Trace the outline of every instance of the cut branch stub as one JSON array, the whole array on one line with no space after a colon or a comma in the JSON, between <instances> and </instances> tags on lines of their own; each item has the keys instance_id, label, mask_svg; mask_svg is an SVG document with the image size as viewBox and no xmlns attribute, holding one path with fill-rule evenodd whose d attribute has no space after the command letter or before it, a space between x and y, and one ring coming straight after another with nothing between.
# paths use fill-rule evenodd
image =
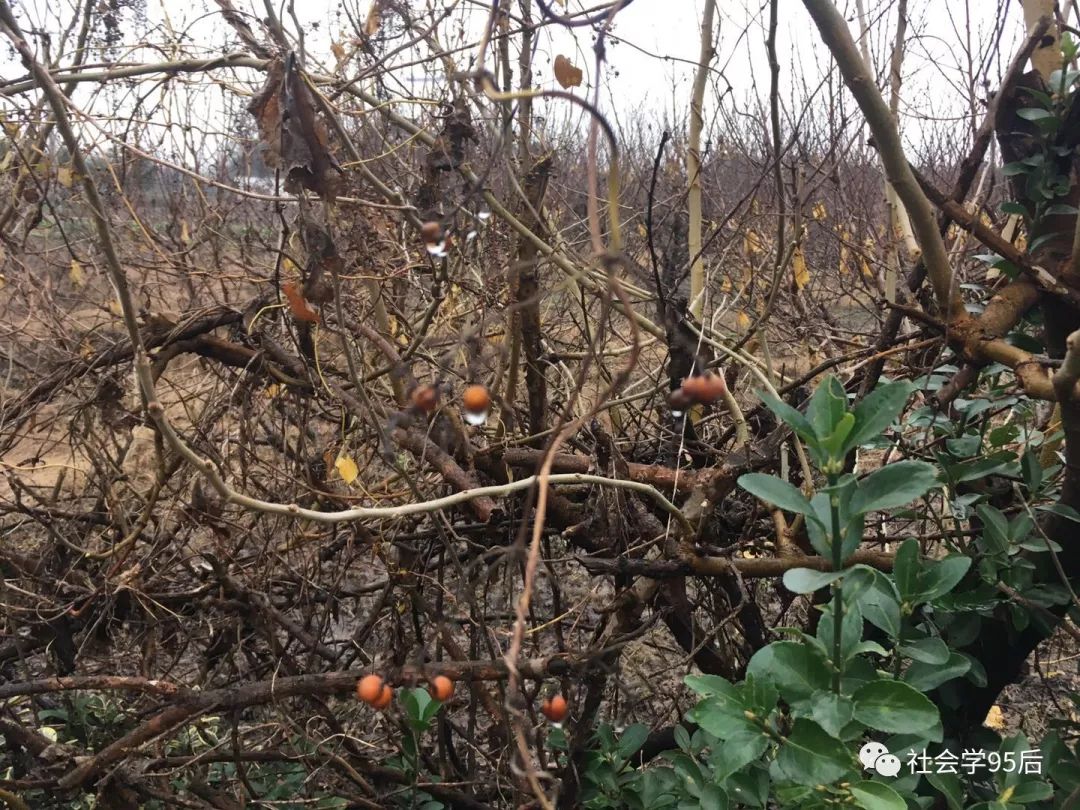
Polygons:
<instances>
[{"instance_id":1,"label":"cut branch stub","mask_svg":"<svg viewBox=\"0 0 1080 810\"><path fill-rule=\"evenodd\" d=\"M284 61L278 60L270 65L265 86L247 108L255 116L264 145L265 159L268 165L285 170L286 176L285 190L296 194L302 187L314 192L327 201L334 198L341 168L330 151L326 128L316 111L313 95L298 67L292 53Z\"/></svg>"}]
</instances>

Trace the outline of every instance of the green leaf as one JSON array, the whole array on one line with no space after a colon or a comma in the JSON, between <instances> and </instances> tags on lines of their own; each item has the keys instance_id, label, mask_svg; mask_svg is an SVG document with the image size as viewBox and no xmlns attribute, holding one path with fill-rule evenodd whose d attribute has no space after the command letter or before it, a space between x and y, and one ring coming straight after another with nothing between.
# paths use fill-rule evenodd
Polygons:
<instances>
[{"instance_id":1,"label":"green leaf","mask_svg":"<svg viewBox=\"0 0 1080 810\"><path fill-rule=\"evenodd\" d=\"M940 774L931 770L926 775L929 783L944 796L950 810L963 810L964 788L958 775L946 773Z\"/></svg>"},{"instance_id":2,"label":"green leaf","mask_svg":"<svg viewBox=\"0 0 1080 810\"><path fill-rule=\"evenodd\" d=\"M789 591L799 594L805 594L814 592L829 585L844 575L845 571L833 572L823 572L805 568L794 568L786 571L783 577L783 584Z\"/></svg>"},{"instance_id":3,"label":"green leaf","mask_svg":"<svg viewBox=\"0 0 1080 810\"><path fill-rule=\"evenodd\" d=\"M1010 804L1023 804L1040 801L1044 801L1050 799L1053 795L1054 791L1050 784L1045 782L1032 780L1018 784L1009 798Z\"/></svg>"},{"instance_id":4,"label":"green leaf","mask_svg":"<svg viewBox=\"0 0 1080 810\"><path fill-rule=\"evenodd\" d=\"M706 784L702 789L699 807L720 810L725 810L729 807L727 796L725 792L715 784Z\"/></svg>"},{"instance_id":5,"label":"green leaf","mask_svg":"<svg viewBox=\"0 0 1080 810\"><path fill-rule=\"evenodd\" d=\"M834 376L830 375L820 382L810 400L807 410L806 416L812 426L819 441L824 441L834 433L847 410L847 396L840 381Z\"/></svg>"},{"instance_id":6,"label":"green leaf","mask_svg":"<svg viewBox=\"0 0 1080 810\"><path fill-rule=\"evenodd\" d=\"M809 646L794 641L778 641L761 648L752 657L747 667L747 675L773 684L788 702L808 697L818 690L828 688L831 679L829 669L821 654Z\"/></svg>"},{"instance_id":7,"label":"green leaf","mask_svg":"<svg viewBox=\"0 0 1080 810\"><path fill-rule=\"evenodd\" d=\"M895 382L881 385L856 404L852 412L855 416L856 426L847 439L846 448L850 449L864 444L880 435L892 424L902 411L912 390L912 385L907 382Z\"/></svg>"},{"instance_id":8,"label":"green leaf","mask_svg":"<svg viewBox=\"0 0 1080 810\"><path fill-rule=\"evenodd\" d=\"M983 524L982 540L987 551L991 553L1004 553L1008 551L1009 543L1008 535L1009 531L1007 519L1001 511L987 504L980 504L976 509L976 513Z\"/></svg>"},{"instance_id":9,"label":"green leaf","mask_svg":"<svg viewBox=\"0 0 1080 810\"><path fill-rule=\"evenodd\" d=\"M1039 488L1042 482L1043 476L1043 467L1035 450L1029 447L1021 457L1021 472L1026 486L1030 492L1036 492Z\"/></svg>"},{"instance_id":10,"label":"green leaf","mask_svg":"<svg viewBox=\"0 0 1080 810\"><path fill-rule=\"evenodd\" d=\"M679 724L674 727L674 739L677 746L680 750L688 751L691 746L691 738L689 733L683 725Z\"/></svg>"},{"instance_id":11,"label":"green leaf","mask_svg":"<svg viewBox=\"0 0 1080 810\"><path fill-rule=\"evenodd\" d=\"M904 655L916 661L928 664L939 665L946 663L949 659L950 653L948 646L939 638L931 637L917 640L900 646L899 651Z\"/></svg>"},{"instance_id":12,"label":"green leaf","mask_svg":"<svg viewBox=\"0 0 1080 810\"><path fill-rule=\"evenodd\" d=\"M878 575L874 580L872 584L859 598L859 603L865 619L894 638L899 635L901 627L900 604L889 580L882 575Z\"/></svg>"},{"instance_id":13,"label":"green leaf","mask_svg":"<svg viewBox=\"0 0 1080 810\"><path fill-rule=\"evenodd\" d=\"M898 793L886 784L866 780L852 784L849 789L857 805L868 810L906 810L907 805Z\"/></svg>"},{"instance_id":14,"label":"green leaf","mask_svg":"<svg viewBox=\"0 0 1080 810\"><path fill-rule=\"evenodd\" d=\"M798 489L789 483L777 477L758 473L751 473L740 476L737 482L739 486L758 498L779 508L788 511L806 515L814 515L813 510L808 500Z\"/></svg>"},{"instance_id":15,"label":"green leaf","mask_svg":"<svg viewBox=\"0 0 1080 810\"><path fill-rule=\"evenodd\" d=\"M873 729L890 733L921 733L939 722L939 712L932 702L924 695L908 684L899 681L879 680L865 685L856 690L852 696L855 705L854 716L856 720Z\"/></svg>"},{"instance_id":16,"label":"green leaf","mask_svg":"<svg viewBox=\"0 0 1080 810\"><path fill-rule=\"evenodd\" d=\"M686 675L683 682L697 694L703 696L735 694L735 687L731 682L721 676L707 675Z\"/></svg>"},{"instance_id":17,"label":"green leaf","mask_svg":"<svg viewBox=\"0 0 1080 810\"><path fill-rule=\"evenodd\" d=\"M1078 209L1075 206L1063 203L1057 203L1049 206L1044 212L1045 215L1074 215L1078 213Z\"/></svg>"},{"instance_id":18,"label":"green leaf","mask_svg":"<svg viewBox=\"0 0 1080 810\"><path fill-rule=\"evenodd\" d=\"M1027 217L1028 213L1027 209L1020 203L1013 201L1009 201L1001 204L1000 208L1003 213L1010 214L1014 214Z\"/></svg>"},{"instance_id":19,"label":"green leaf","mask_svg":"<svg viewBox=\"0 0 1080 810\"><path fill-rule=\"evenodd\" d=\"M921 585L921 597L924 601L931 602L950 592L963 578L972 564L972 559L966 555L956 554L930 564L924 572Z\"/></svg>"},{"instance_id":20,"label":"green leaf","mask_svg":"<svg viewBox=\"0 0 1080 810\"><path fill-rule=\"evenodd\" d=\"M774 766L780 778L803 785L827 784L838 780L854 770L854 758L846 746L815 723L805 718L797 718L791 732L780 747Z\"/></svg>"},{"instance_id":21,"label":"green leaf","mask_svg":"<svg viewBox=\"0 0 1080 810\"><path fill-rule=\"evenodd\" d=\"M834 665L838 665L852 656L862 639L864 624L864 618L858 601L846 605L843 615L841 635L841 662L833 661ZM817 637L830 652L829 659L833 660L834 620L835 599L827 607L820 618L817 631Z\"/></svg>"},{"instance_id":22,"label":"green leaf","mask_svg":"<svg viewBox=\"0 0 1080 810\"><path fill-rule=\"evenodd\" d=\"M633 724L625 729L619 738L617 750L618 754L622 759L627 760L640 749L647 739L649 734L649 730L647 726L640 724Z\"/></svg>"},{"instance_id":23,"label":"green leaf","mask_svg":"<svg viewBox=\"0 0 1080 810\"><path fill-rule=\"evenodd\" d=\"M855 418L853 414L849 412L843 414L835 430L827 439L822 442L823 447L829 456L839 458L845 455L844 449L846 445L846 441L855 425Z\"/></svg>"},{"instance_id":24,"label":"green leaf","mask_svg":"<svg viewBox=\"0 0 1080 810\"><path fill-rule=\"evenodd\" d=\"M720 782L763 755L770 745L770 738L760 729L747 728L730 735L717 743L709 760L713 770L713 780Z\"/></svg>"},{"instance_id":25,"label":"green leaf","mask_svg":"<svg viewBox=\"0 0 1080 810\"><path fill-rule=\"evenodd\" d=\"M889 509L905 505L926 493L937 482L936 471L933 465L918 461L900 461L888 465L876 471L860 481L858 487L851 497L849 509L852 513L863 514L873 511Z\"/></svg>"},{"instance_id":26,"label":"green leaf","mask_svg":"<svg viewBox=\"0 0 1080 810\"><path fill-rule=\"evenodd\" d=\"M816 446L817 442L817 437L811 424L801 412L779 399L766 392L756 391L757 395L767 407L786 423L805 441Z\"/></svg>"},{"instance_id":27,"label":"green leaf","mask_svg":"<svg viewBox=\"0 0 1080 810\"><path fill-rule=\"evenodd\" d=\"M955 652L948 654L945 664L933 664L915 660L902 675L903 681L921 692L927 692L955 678L963 676L969 671L971 664L970 660L961 654Z\"/></svg>"},{"instance_id":28,"label":"green leaf","mask_svg":"<svg viewBox=\"0 0 1080 810\"><path fill-rule=\"evenodd\" d=\"M838 695L830 691L820 690L812 695L810 699L812 719L830 734L840 738L842 729L850 723L853 718L854 710L854 705L851 699L845 695Z\"/></svg>"},{"instance_id":29,"label":"green leaf","mask_svg":"<svg viewBox=\"0 0 1080 810\"><path fill-rule=\"evenodd\" d=\"M746 713L751 707L747 705L740 688L727 683L727 688L700 701L687 713L687 718L714 736L724 738L747 729L756 730L747 718Z\"/></svg>"},{"instance_id":30,"label":"green leaf","mask_svg":"<svg viewBox=\"0 0 1080 810\"><path fill-rule=\"evenodd\" d=\"M893 576L897 590L902 601L910 602L919 591L919 578L921 566L919 558L920 552L918 540L910 538L902 544L895 554Z\"/></svg>"},{"instance_id":31,"label":"green leaf","mask_svg":"<svg viewBox=\"0 0 1080 810\"><path fill-rule=\"evenodd\" d=\"M426 730L431 716L426 710L434 701L427 689L419 687L403 691L402 704L410 726L419 732Z\"/></svg>"},{"instance_id":32,"label":"green leaf","mask_svg":"<svg viewBox=\"0 0 1080 810\"><path fill-rule=\"evenodd\" d=\"M1039 108L1020 108L1015 113L1020 117L1032 122L1054 117L1050 111Z\"/></svg>"}]
</instances>

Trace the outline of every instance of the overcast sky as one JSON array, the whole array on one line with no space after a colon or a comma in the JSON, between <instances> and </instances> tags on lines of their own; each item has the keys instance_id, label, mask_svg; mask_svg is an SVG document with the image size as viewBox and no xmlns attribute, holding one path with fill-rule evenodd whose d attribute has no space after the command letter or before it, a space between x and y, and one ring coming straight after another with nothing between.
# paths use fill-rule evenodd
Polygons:
<instances>
[{"instance_id":1,"label":"overcast sky","mask_svg":"<svg viewBox=\"0 0 1080 810\"><path fill-rule=\"evenodd\" d=\"M701 0L637 0L618 15L603 74L602 107L622 119L641 115L650 120L683 120L688 102L700 36ZM955 120L965 112L956 92L968 83L966 41L977 54L993 36L997 22L997 0L970 0L966 3L940 0L909 0L908 54L905 62L902 119L906 131L917 130L916 118ZM158 47L121 49L121 61L168 59L170 44L180 39L187 55L220 54L233 35L210 0L146 0L145 18L139 19L126 11L122 44L148 43ZM717 91L732 87L725 103L745 107L754 96L765 97L769 83L764 41L768 16L767 0L718 0L717 52L713 85ZM829 65L828 57L800 1L780 0L779 49L786 100L793 80L814 88ZM305 31L311 69L333 69L330 41L347 43L352 28L334 0L295 0L296 15ZM549 61L558 53L565 54L593 80L592 29L548 29L541 33L535 65L540 85L555 86ZM203 126L218 128L227 87L204 87L156 99L175 121L192 114ZM879 73L884 73L896 20L896 0L865 0L867 17L872 27L871 48ZM454 25L439 29L444 46L454 47L472 42L489 5L471 0L459 0ZM73 0L24 0L18 11L24 27L57 31L57 18L68 21ZM1001 56L981 71L994 87L1023 33L1019 3L1012 2L1005 18ZM421 65L398 69L399 88L423 92L427 66ZM265 16L263 0L233 0L237 8L255 18ZM355 17L365 18L370 0L347 0ZM564 102L546 111L552 117L581 115ZM413 8L442 7L445 0L412 0ZM8 62L1 66L5 77L23 74L21 66ZM850 20L855 21L855 0L840 1ZM109 91L129 100L145 88ZM467 66L471 50L457 55L459 65ZM579 0L567 0L570 11L583 7ZM224 79L254 75L224 73ZM410 61L404 53L395 62ZM78 98L88 99L89 87Z\"/></svg>"}]
</instances>

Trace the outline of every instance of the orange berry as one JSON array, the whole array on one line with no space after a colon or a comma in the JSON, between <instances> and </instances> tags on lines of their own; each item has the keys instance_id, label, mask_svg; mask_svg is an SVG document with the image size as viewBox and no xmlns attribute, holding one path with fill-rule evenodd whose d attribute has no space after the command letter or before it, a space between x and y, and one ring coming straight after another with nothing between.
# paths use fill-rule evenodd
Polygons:
<instances>
[{"instance_id":1,"label":"orange berry","mask_svg":"<svg viewBox=\"0 0 1080 810\"><path fill-rule=\"evenodd\" d=\"M357 682L356 688L356 692L358 699L367 703L372 704L379 698L381 691L385 684L382 678L379 675L371 674L364 677Z\"/></svg>"},{"instance_id":2,"label":"orange berry","mask_svg":"<svg viewBox=\"0 0 1080 810\"><path fill-rule=\"evenodd\" d=\"M722 397L726 391L726 383L722 375L709 372L704 376L705 384L704 392L707 398L706 402L714 402Z\"/></svg>"},{"instance_id":3,"label":"orange berry","mask_svg":"<svg viewBox=\"0 0 1080 810\"><path fill-rule=\"evenodd\" d=\"M382 688L378 696L371 704L376 710L383 710L389 706L393 698L393 690L389 685L383 684Z\"/></svg>"},{"instance_id":4,"label":"orange berry","mask_svg":"<svg viewBox=\"0 0 1080 810\"><path fill-rule=\"evenodd\" d=\"M541 707L541 712L547 717L549 721L557 723L562 721L567 716L568 710L567 700L562 695L556 695L551 698L544 701Z\"/></svg>"},{"instance_id":5,"label":"orange berry","mask_svg":"<svg viewBox=\"0 0 1080 810\"><path fill-rule=\"evenodd\" d=\"M435 410L438 402L438 392L434 385L423 384L419 386L412 391L411 396L411 400L414 407L422 412L430 414Z\"/></svg>"},{"instance_id":6,"label":"orange berry","mask_svg":"<svg viewBox=\"0 0 1080 810\"><path fill-rule=\"evenodd\" d=\"M438 221L427 221L421 227L420 232L423 239L426 244L437 244L443 240L443 229L441 225Z\"/></svg>"},{"instance_id":7,"label":"orange berry","mask_svg":"<svg viewBox=\"0 0 1080 810\"><path fill-rule=\"evenodd\" d=\"M693 403L705 404L714 402L721 397L726 389L726 385L722 376L707 372L702 375L688 377L682 382L681 390Z\"/></svg>"},{"instance_id":8,"label":"orange berry","mask_svg":"<svg viewBox=\"0 0 1080 810\"><path fill-rule=\"evenodd\" d=\"M485 386L481 385L470 385L464 389L462 396L462 400L466 409L473 412L486 412L490 406L490 396Z\"/></svg>"},{"instance_id":9,"label":"orange berry","mask_svg":"<svg viewBox=\"0 0 1080 810\"><path fill-rule=\"evenodd\" d=\"M452 680L448 676L440 675L431 679L429 686L429 692L433 698L445 703L452 697L454 690L454 685Z\"/></svg>"},{"instance_id":10,"label":"orange berry","mask_svg":"<svg viewBox=\"0 0 1080 810\"><path fill-rule=\"evenodd\" d=\"M693 405L693 399L681 388L670 391L667 401L669 406L673 412L680 414L686 411L689 407Z\"/></svg>"}]
</instances>

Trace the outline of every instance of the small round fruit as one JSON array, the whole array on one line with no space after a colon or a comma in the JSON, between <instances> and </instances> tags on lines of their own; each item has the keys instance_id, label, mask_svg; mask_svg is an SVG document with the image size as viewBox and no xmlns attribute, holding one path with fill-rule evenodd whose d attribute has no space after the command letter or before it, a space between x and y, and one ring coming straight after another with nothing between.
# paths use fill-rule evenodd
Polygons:
<instances>
[{"instance_id":1,"label":"small round fruit","mask_svg":"<svg viewBox=\"0 0 1080 810\"><path fill-rule=\"evenodd\" d=\"M693 405L693 401L687 393L681 388L670 391L667 401L672 413L677 417L682 415L687 409Z\"/></svg>"},{"instance_id":2,"label":"small round fruit","mask_svg":"<svg viewBox=\"0 0 1080 810\"><path fill-rule=\"evenodd\" d=\"M411 400L414 407L422 412L430 414L435 410L438 402L438 392L434 385L425 384L419 386L412 391L411 396Z\"/></svg>"},{"instance_id":3,"label":"small round fruit","mask_svg":"<svg viewBox=\"0 0 1080 810\"><path fill-rule=\"evenodd\" d=\"M445 703L452 697L454 690L454 685L452 680L448 676L440 675L431 679L429 686L429 692L433 698L441 702Z\"/></svg>"},{"instance_id":4,"label":"small round fruit","mask_svg":"<svg viewBox=\"0 0 1080 810\"><path fill-rule=\"evenodd\" d=\"M568 707L566 699L560 695L556 695L551 698L544 701L541 707L541 711L550 722L558 723L566 718L568 711Z\"/></svg>"},{"instance_id":5,"label":"small round fruit","mask_svg":"<svg viewBox=\"0 0 1080 810\"><path fill-rule=\"evenodd\" d=\"M700 403L704 394L705 384L703 377L695 375L685 378L682 383L680 389L690 402L695 403Z\"/></svg>"},{"instance_id":6,"label":"small round fruit","mask_svg":"<svg viewBox=\"0 0 1080 810\"><path fill-rule=\"evenodd\" d=\"M462 396L463 405L469 410L476 412L486 411L490 406L490 396L485 386L476 384L465 387Z\"/></svg>"},{"instance_id":7,"label":"small round fruit","mask_svg":"<svg viewBox=\"0 0 1080 810\"><path fill-rule=\"evenodd\" d=\"M710 372L703 375L704 384L703 393L706 397L705 402L714 402L722 397L726 391L726 383L723 376Z\"/></svg>"},{"instance_id":8,"label":"small round fruit","mask_svg":"<svg viewBox=\"0 0 1080 810\"><path fill-rule=\"evenodd\" d=\"M372 704L378 699L385 684L382 678L378 675L374 674L370 674L358 680L356 687L356 692L358 699L367 703Z\"/></svg>"},{"instance_id":9,"label":"small round fruit","mask_svg":"<svg viewBox=\"0 0 1080 810\"><path fill-rule=\"evenodd\" d=\"M726 389L723 377L707 371L705 374L688 377L682 382L681 391L693 402L699 404L706 404L714 402L721 397Z\"/></svg>"},{"instance_id":10,"label":"small round fruit","mask_svg":"<svg viewBox=\"0 0 1080 810\"><path fill-rule=\"evenodd\" d=\"M465 418L468 423L475 426L482 424L486 420L490 407L491 401L490 396L485 386L481 385L471 385L466 387L462 395L462 400L465 410Z\"/></svg>"},{"instance_id":11,"label":"small round fruit","mask_svg":"<svg viewBox=\"0 0 1080 810\"><path fill-rule=\"evenodd\" d=\"M436 244L442 241L444 236L441 224L437 221L428 221L423 223L420 230L421 236L426 244Z\"/></svg>"},{"instance_id":12,"label":"small round fruit","mask_svg":"<svg viewBox=\"0 0 1080 810\"><path fill-rule=\"evenodd\" d=\"M389 706L393 698L393 690L389 685L383 684L382 688L378 696L371 704L376 710L383 710Z\"/></svg>"}]
</instances>

